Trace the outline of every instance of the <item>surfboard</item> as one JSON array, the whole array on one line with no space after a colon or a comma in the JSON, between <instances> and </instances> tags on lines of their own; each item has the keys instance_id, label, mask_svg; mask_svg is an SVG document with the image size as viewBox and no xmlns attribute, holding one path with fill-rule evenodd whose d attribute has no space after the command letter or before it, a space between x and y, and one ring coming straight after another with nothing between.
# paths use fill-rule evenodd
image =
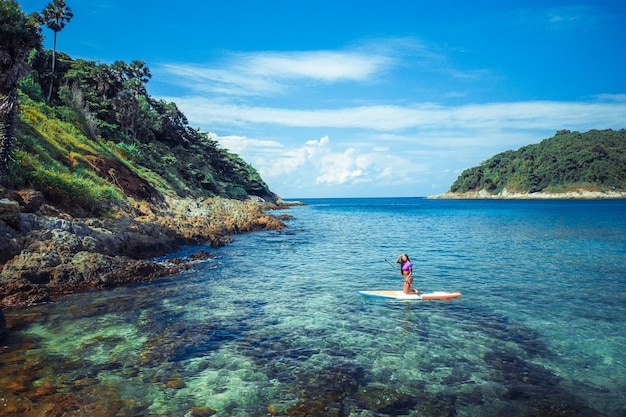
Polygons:
<instances>
[{"instance_id":1,"label":"surfboard","mask_svg":"<svg viewBox=\"0 0 626 417\"><path fill-rule=\"evenodd\" d=\"M374 291L356 291L360 294L365 296L383 298L403 300L424 300L447 299L451 299L459 297L463 294L459 292L447 292L441 291L425 292L421 295L413 294L406 294L402 291L386 290L378 290Z\"/></svg>"}]
</instances>

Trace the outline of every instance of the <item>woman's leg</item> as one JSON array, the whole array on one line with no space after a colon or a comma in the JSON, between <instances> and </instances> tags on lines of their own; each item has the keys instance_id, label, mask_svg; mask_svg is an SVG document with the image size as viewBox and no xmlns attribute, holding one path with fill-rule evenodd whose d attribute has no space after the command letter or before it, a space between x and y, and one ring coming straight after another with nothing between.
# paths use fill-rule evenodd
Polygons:
<instances>
[{"instance_id":1,"label":"woman's leg","mask_svg":"<svg viewBox=\"0 0 626 417\"><path fill-rule=\"evenodd\" d=\"M415 291L411 289L412 283L414 281L410 280L406 280L405 278L403 289L403 292L406 294L413 294L417 293Z\"/></svg>"}]
</instances>

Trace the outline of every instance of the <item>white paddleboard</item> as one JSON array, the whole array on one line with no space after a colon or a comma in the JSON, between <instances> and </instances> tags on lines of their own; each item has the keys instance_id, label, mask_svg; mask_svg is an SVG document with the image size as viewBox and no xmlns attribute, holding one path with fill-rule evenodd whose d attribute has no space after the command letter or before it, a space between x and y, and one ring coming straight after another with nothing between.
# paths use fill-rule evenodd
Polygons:
<instances>
[{"instance_id":1,"label":"white paddleboard","mask_svg":"<svg viewBox=\"0 0 626 417\"><path fill-rule=\"evenodd\" d=\"M441 291L425 292L420 295L414 294L406 294L402 291L386 290L376 290L372 291L358 291L358 293L365 296L383 298L405 300L423 300L446 299L451 299L459 297L463 294L459 292L447 292Z\"/></svg>"}]
</instances>

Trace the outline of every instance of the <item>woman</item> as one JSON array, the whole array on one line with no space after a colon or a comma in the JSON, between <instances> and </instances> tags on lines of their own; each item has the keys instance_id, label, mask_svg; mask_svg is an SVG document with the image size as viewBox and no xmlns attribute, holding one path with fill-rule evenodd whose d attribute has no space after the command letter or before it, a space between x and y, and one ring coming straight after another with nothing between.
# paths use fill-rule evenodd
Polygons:
<instances>
[{"instance_id":1,"label":"woman","mask_svg":"<svg viewBox=\"0 0 626 417\"><path fill-rule=\"evenodd\" d=\"M412 272L413 274L412 265L407 254L403 253L396 259L396 263L400 264L400 272L404 278L403 292L406 294L421 294L421 291L412 290L413 280Z\"/></svg>"}]
</instances>

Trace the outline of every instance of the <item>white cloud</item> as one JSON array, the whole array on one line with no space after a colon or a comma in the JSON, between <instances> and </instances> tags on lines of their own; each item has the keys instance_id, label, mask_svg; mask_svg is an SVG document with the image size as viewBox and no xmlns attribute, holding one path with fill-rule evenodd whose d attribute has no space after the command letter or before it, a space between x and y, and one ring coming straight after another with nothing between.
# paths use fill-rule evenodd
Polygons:
<instances>
[{"instance_id":1,"label":"white cloud","mask_svg":"<svg viewBox=\"0 0 626 417\"><path fill-rule=\"evenodd\" d=\"M318 82L331 83L350 81L355 82L367 81L393 64L394 59L389 56L357 51L297 51L293 52L277 52L233 53L223 62L218 63L216 67L194 64L164 64L159 67L171 80L195 91L230 96L252 96L285 93L287 86Z\"/></svg>"},{"instance_id":2,"label":"white cloud","mask_svg":"<svg viewBox=\"0 0 626 417\"><path fill-rule=\"evenodd\" d=\"M242 136L231 135L229 136L215 136L221 146L232 152L244 157L246 161L252 164L259 172L263 178L275 178L295 173L305 164L307 157L304 147L292 149L286 147L285 145L273 140L261 139L255 139Z\"/></svg>"},{"instance_id":3,"label":"white cloud","mask_svg":"<svg viewBox=\"0 0 626 417\"><path fill-rule=\"evenodd\" d=\"M349 51L345 52L337 51L305 51L303 52L275 52L251 54L246 54L241 57L244 65L251 67L249 73L256 74L261 76L281 78L304 78L329 82L335 82L344 80L355 81L364 81L380 71L392 62L391 58L381 55L375 55Z\"/></svg>"},{"instance_id":4,"label":"white cloud","mask_svg":"<svg viewBox=\"0 0 626 417\"><path fill-rule=\"evenodd\" d=\"M329 144L329 137L327 136L325 136L318 140L310 140L306 142L306 145L308 145L312 147L323 147Z\"/></svg>"},{"instance_id":5,"label":"white cloud","mask_svg":"<svg viewBox=\"0 0 626 417\"><path fill-rule=\"evenodd\" d=\"M217 137L222 146L234 153L238 153L248 149L268 149L274 151L280 151L284 146L278 142L271 140L253 139L242 136L231 135L229 136L221 136Z\"/></svg>"},{"instance_id":6,"label":"white cloud","mask_svg":"<svg viewBox=\"0 0 626 417\"><path fill-rule=\"evenodd\" d=\"M351 154L355 151L352 149L348 149L342 154L334 154L328 155L322 159L319 172L321 173L316 179L316 184L343 184L347 182L353 182L363 175L363 170L354 167L354 160Z\"/></svg>"},{"instance_id":7,"label":"white cloud","mask_svg":"<svg viewBox=\"0 0 626 417\"><path fill-rule=\"evenodd\" d=\"M165 64L160 67L166 74L163 76L170 78L173 84L177 84L188 88L198 94L203 93L211 93L217 95L238 95L242 96L249 95L260 95L280 92L282 86L272 80L261 77L253 77L244 71L235 71L231 69L217 69L191 64Z\"/></svg>"},{"instance_id":8,"label":"white cloud","mask_svg":"<svg viewBox=\"0 0 626 417\"><path fill-rule=\"evenodd\" d=\"M272 179L280 178L286 176L293 179L293 174L301 175L302 169L305 165L307 161L306 154L300 149L291 149L282 153L274 153L270 158L255 159L256 163L254 165L259 171L263 178Z\"/></svg>"},{"instance_id":9,"label":"white cloud","mask_svg":"<svg viewBox=\"0 0 626 417\"><path fill-rule=\"evenodd\" d=\"M363 175L363 166L359 167L358 161L359 157L353 148L349 148L339 152L332 149L329 137L325 136L317 140L310 140L305 143L305 151L308 162L313 167L316 174L315 180L316 184L343 184L349 182L353 182Z\"/></svg>"},{"instance_id":10,"label":"white cloud","mask_svg":"<svg viewBox=\"0 0 626 417\"><path fill-rule=\"evenodd\" d=\"M502 103L475 104L456 106L444 106L428 103L420 103L403 106L380 105L308 110L250 106L224 103L201 97L175 98L170 97L165 100L175 101L191 122L209 126L214 125L269 124L296 127L354 128L367 130L390 131L413 128L424 129L518 129L526 130L563 128L576 129L592 126L620 128L624 126L626 117L626 102L567 102L537 101Z\"/></svg>"},{"instance_id":11,"label":"white cloud","mask_svg":"<svg viewBox=\"0 0 626 417\"><path fill-rule=\"evenodd\" d=\"M426 171L427 164L415 163L410 152L398 151L390 154L388 147L378 147L366 142L362 148L348 147L333 144L328 136L324 136L319 139L309 140L300 145L290 146L267 140L258 140L236 136L216 137L221 145L241 155L257 169L265 180L272 184L298 182L309 187L322 185L333 186L351 184L386 184L396 186L413 182Z\"/></svg>"}]
</instances>

